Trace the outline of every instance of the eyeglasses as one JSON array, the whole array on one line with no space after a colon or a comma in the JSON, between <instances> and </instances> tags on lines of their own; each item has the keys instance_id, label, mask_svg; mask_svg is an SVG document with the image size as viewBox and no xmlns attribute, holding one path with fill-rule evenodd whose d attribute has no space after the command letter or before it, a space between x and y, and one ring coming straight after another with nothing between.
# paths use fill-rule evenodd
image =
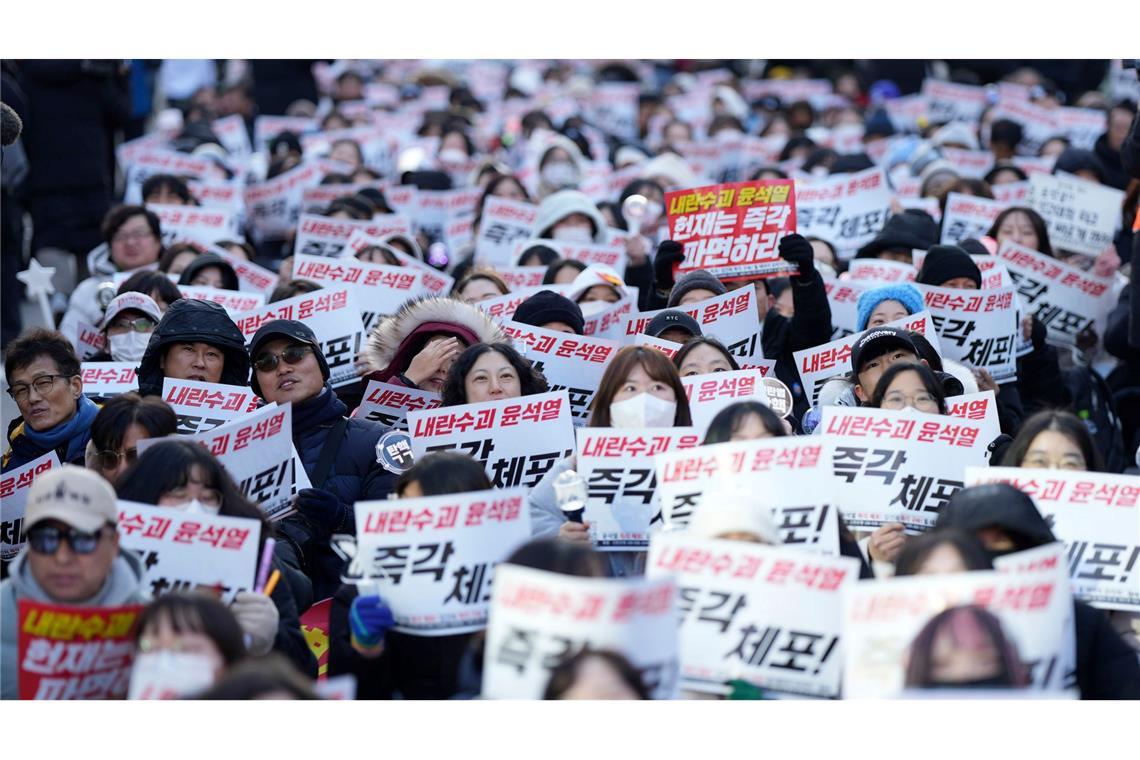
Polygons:
<instances>
[{"instance_id":1,"label":"eyeglasses","mask_svg":"<svg viewBox=\"0 0 1140 760\"><path fill-rule=\"evenodd\" d=\"M911 397L906 396L900 392L896 391L885 395L881 405L883 408L894 409L900 409L906 406L911 406L917 409L938 409L938 400L932 395L925 392L920 392Z\"/></svg>"},{"instance_id":2,"label":"eyeglasses","mask_svg":"<svg viewBox=\"0 0 1140 760\"><path fill-rule=\"evenodd\" d=\"M34 388L40 396L45 396L52 392L56 378L69 378L74 375L56 374L38 376L30 385L26 383L18 383L10 386L7 392L15 401L19 402L26 398L29 394L30 388Z\"/></svg>"},{"instance_id":3,"label":"eyeglasses","mask_svg":"<svg viewBox=\"0 0 1140 760\"><path fill-rule=\"evenodd\" d=\"M301 362L307 353L314 352L313 347L293 345L286 348L279 354L263 353L255 360L254 365L257 370L263 372L271 372L277 368L281 359L290 365L295 365Z\"/></svg>"},{"instance_id":4,"label":"eyeglasses","mask_svg":"<svg viewBox=\"0 0 1140 760\"><path fill-rule=\"evenodd\" d=\"M137 448L132 448L122 453L110 450L101 450L97 452L98 460L98 465L104 470L112 470L117 468L121 460L125 460L128 465L133 464L137 458Z\"/></svg>"},{"instance_id":5,"label":"eyeglasses","mask_svg":"<svg viewBox=\"0 0 1140 760\"><path fill-rule=\"evenodd\" d=\"M124 232L116 234L112 238L112 243L129 242L140 240L152 239L154 236L152 231L150 229L131 232Z\"/></svg>"},{"instance_id":6,"label":"eyeglasses","mask_svg":"<svg viewBox=\"0 0 1140 760\"><path fill-rule=\"evenodd\" d=\"M35 553L51 555L57 552L62 542L66 540L73 552L83 555L92 554L96 549L106 529L101 528L93 533L83 532L71 527L65 531L53 526L36 526L29 530L27 534L28 544Z\"/></svg>"},{"instance_id":7,"label":"eyeglasses","mask_svg":"<svg viewBox=\"0 0 1140 760\"><path fill-rule=\"evenodd\" d=\"M133 319L125 318L121 319L117 319L109 325L107 330L109 334L118 334L133 331L140 333L147 333L153 331L156 325L155 321L149 317L144 316Z\"/></svg>"}]
</instances>

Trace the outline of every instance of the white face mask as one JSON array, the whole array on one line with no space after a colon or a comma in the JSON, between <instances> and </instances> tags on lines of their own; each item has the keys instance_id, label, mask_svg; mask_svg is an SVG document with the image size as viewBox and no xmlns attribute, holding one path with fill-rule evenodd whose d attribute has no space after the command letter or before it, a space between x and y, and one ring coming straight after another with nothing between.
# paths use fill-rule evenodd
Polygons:
<instances>
[{"instance_id":1,"label":"white face mask","mask_svg":"<svg viewBox=\"0 0 1140 760\"><path fill-rule=\"evenodd\" d=\"M449 148L441 151L438 155L438 159L441 164L450 165L460 165L465 164L468 160L468 155L458 148Z\"/></svg>"},{"instance_id":2,"label":"white face mask","mask_svg":"<svg viewBox=\"0 0 1140 760\"><path fill-rule=\"evenodd\" d=\"M211 686L214 681L214 664L210 657L202 653L163 651L140 653L135 657L132 667L128 696L129 700L166 699L175 699L196 694Z\"/></svg>"},{"instance_id":3,"label":"white face mask","mask_svg":"<svg viewBox=\"0 0 1140 760\"><path fill-rule=\"evenodd\" d=\"M583 302L578 304L582 313L584 318L589 318L603 311L608 307L613 305L605 301L590 301L588 302Z\"/></svg>"},{"instance_id":4,"label":"white face mask","mask_svg":"<svg viewBox=\"0 0 1140 760\"><path fill-rule=\"evenodd\" d=\"M179 510L188 514L206 514L215 515L219 514L220 507L216 506L209 506L202 503L197 499L193 499L180 505L177 505L171 508Z\"/></svg>"},{"instance_id":5,"label":"white face mask","mask_svg":"<svg viewBox=\"0 0 1140 760\"><path fill-rule=\"evenodd\" d=\"M131 330L124 334L108 336L109 351L113 359L120 362L133 362L141 360L149 343L152 333L141 333Z\"/></svg>"},{"instance_id":6,"label":"white face mask","mask_svg":"<svg viewBox=\"0 0 1140 760\"><path fill-rule=\"evenodd\" d=\"M663 400L647 392L643 392L631 398L610 404L611 425L616 428L670 427L674 424L677 403Z\"/></svg>"},{"instance_id":7,"label":"white face mask","mask_svg":"<svg viewBox=\"0 0 1140 760\"><path fill-rule=\"evenodd\" d=\"M563 227L554 229L551 234L552 239L560 241L586 244L590 243L593 239L591 232L588 228L577 226L565 226Z\"/></svg>"},{"instance_id":8,"label":"white face mask","mask_svg":"<svg viewBox=\"0 0 1140 760\"><path fill-rule=\"evenodd\" d=\"M573 164L563 161L555 161L545 165L541 172L542 179L550 186L559 187L574 185L578 182L578 172L576 168Z\"/></svg>"}]
</instances>

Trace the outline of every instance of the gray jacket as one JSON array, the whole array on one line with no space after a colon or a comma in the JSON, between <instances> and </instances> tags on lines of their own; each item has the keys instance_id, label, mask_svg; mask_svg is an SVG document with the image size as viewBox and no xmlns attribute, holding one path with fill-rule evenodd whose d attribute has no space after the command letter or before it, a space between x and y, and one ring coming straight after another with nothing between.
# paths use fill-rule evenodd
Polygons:
<instances>
[{"instance_id":1,"label":"gray jacket","mask_svg":"<svg viewBox=\"0 0 1140 760\"><path fill-rule=\"evenodd\" d=\"M0 699L18 699L18 600L25 599L47 603L56 602L39 586L26 562L29 549L26 545L10 566L10 576L0 584ZM131 552L121 549L113 564L110 573L98 593L80 606L98 607L145 603L149 600L142 582L144 571L141 561Z\"/></svg>"},{"instance_id":2,"label":"gray jacket","mask_svg":"<svg viewBox=\"0 0 1140 760\"><path fill-rule=\"evenodd\" d=\"M576 466L576 454L566 458L558 461L531 490L528 498L532 527L532 534L537 538L556 538L561 525L567 521L557 503L553 484L559 474ZM608 557L612 577L634 577L644 575L646 555L645 551L614 551L602 553Z\"/></svg>"}]
</instances>

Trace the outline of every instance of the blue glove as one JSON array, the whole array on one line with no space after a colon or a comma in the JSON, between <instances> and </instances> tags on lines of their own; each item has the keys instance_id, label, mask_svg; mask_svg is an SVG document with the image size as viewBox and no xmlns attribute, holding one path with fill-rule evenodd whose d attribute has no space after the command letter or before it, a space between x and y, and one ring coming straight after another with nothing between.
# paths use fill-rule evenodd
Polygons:
<instances>
[{"instance_id":1,"label":"blue glove","mask_svg":"<svg viewBox=\"0 0 1140 760\"><path fill-rule=\"evenodd\" d=\"M804 279L811 279L815 270L813 249L810 242L801 235L793 233L783 237L779 243L779 254L781 258L798 266L798 274L792 276Z\"/></svg>"},{"instance_id":2,"label":"blue glove","mask_svg":"<svg viewBox=\"0 0 1140 760\"><path fill-rule=\"evenodd\" d=\"M323 489L308 488L299 490L296 496L296 508L309 523L324 534L330 534L339 528L344 519L345 509L335 494Z\"/></svg>"},{"instance_id":3,"label":"blue glove","mask_svg":"<svg viewBox=\"0 0 1140 760\"><path fill-rule=\"evenodd\" d=\"M351 633L356 642L366 648L373 648L378 646L383 642L385 632L396 624L390 608L384 599L377 595L357 596L352 603L349 615L349 621Z\"/></svg>"}]
</instances>

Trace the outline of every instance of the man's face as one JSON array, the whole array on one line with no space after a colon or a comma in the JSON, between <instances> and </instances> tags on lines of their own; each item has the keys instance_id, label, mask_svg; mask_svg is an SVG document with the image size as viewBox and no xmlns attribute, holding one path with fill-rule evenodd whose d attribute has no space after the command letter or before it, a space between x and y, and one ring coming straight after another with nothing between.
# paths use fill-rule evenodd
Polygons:
<instances>
[{"instance_id":1,"label":"man's face","mask_svg":"<svg viewBox=\"0 0 1140 760\"><path fill-rule=\"evenodd\" d=\"M112 260L119 269L126 271L157 262L161 249L161 242L153 233L144 215L140 214L131 217L119 227L111 239L110 251Z\"/></svg>"},{"instance_id":2,"label":"man's face","mask_svg":"<svg viewBox=\"0 0 1140 760\"><path fill-rule=\"evenodd\" d=\"M882 354L872 359L864 360L857 376L858 381L855 389L857 398L865 403L871 399L875 388L879 380L889 366L896 362L903 362L920 363L917 355L908 349L901 347L893 347Z\"/></svg>"},{"instance_id":3,"label":"man's face","mask_svg":"<svg viewBox=\"0 0 1140 760\"><path fill-rule=\"evenodd\" d=\"M285 338L273 340L261 347L253 358L262 396L266 401L281 404L291 401L295 404L318 395L324 387L324 381L319 364L311 349L304 351L300 361L291 365L281 354L292 347L294 356L297 349L310 348ZM277 356L277 365L273 370L263 371L255 366L261 357Z\"/></svg>"},{"instance_id":4,"label":"man's face","mask_svg":"<svg viewBox=\"0 0 1140 760\"><path fill-rule=\"evenodd\" d=\"M95 551L89 554L80 554L74 551L66 539L61 540L56 551L51 554L42 554L28 548L29 569L35 580L54 602L69 604L82 603L92 598L102 587L118 554L119 543L117 534L113 529L104 528ZM66 534L72 527L58 520L46 520L34 526L46 525L55 527Z\"/></svg>"},{"instance_id":5,"label":"man's face","mask_svg":"<svg viewBox=\"0 0 1140 760\"><path fill-rule=\"evenodd\" d=\"M219 383L224 366L224 354L220 348L204 342L187 342L171 344L160 361L160 367L165 377L213 383Z\"/></svg>"},{"instance_id":6,"label":"man's face","mask_svg":"<svg viewBox=\"0 0 1140 760\"><path fill-rule=\"evenodd\" d=\"M75 413L79 397L82 393L82 379L78 376L67 378L59 376L59 367L50 356L41 355L28 365L13 372L8 379L9 387L24 420L31 429L38 432L46 431L70 419ZM42 385L50 383L50 387L41 391L34 386L37 381Z\"/></svg>"}]
</instances>

